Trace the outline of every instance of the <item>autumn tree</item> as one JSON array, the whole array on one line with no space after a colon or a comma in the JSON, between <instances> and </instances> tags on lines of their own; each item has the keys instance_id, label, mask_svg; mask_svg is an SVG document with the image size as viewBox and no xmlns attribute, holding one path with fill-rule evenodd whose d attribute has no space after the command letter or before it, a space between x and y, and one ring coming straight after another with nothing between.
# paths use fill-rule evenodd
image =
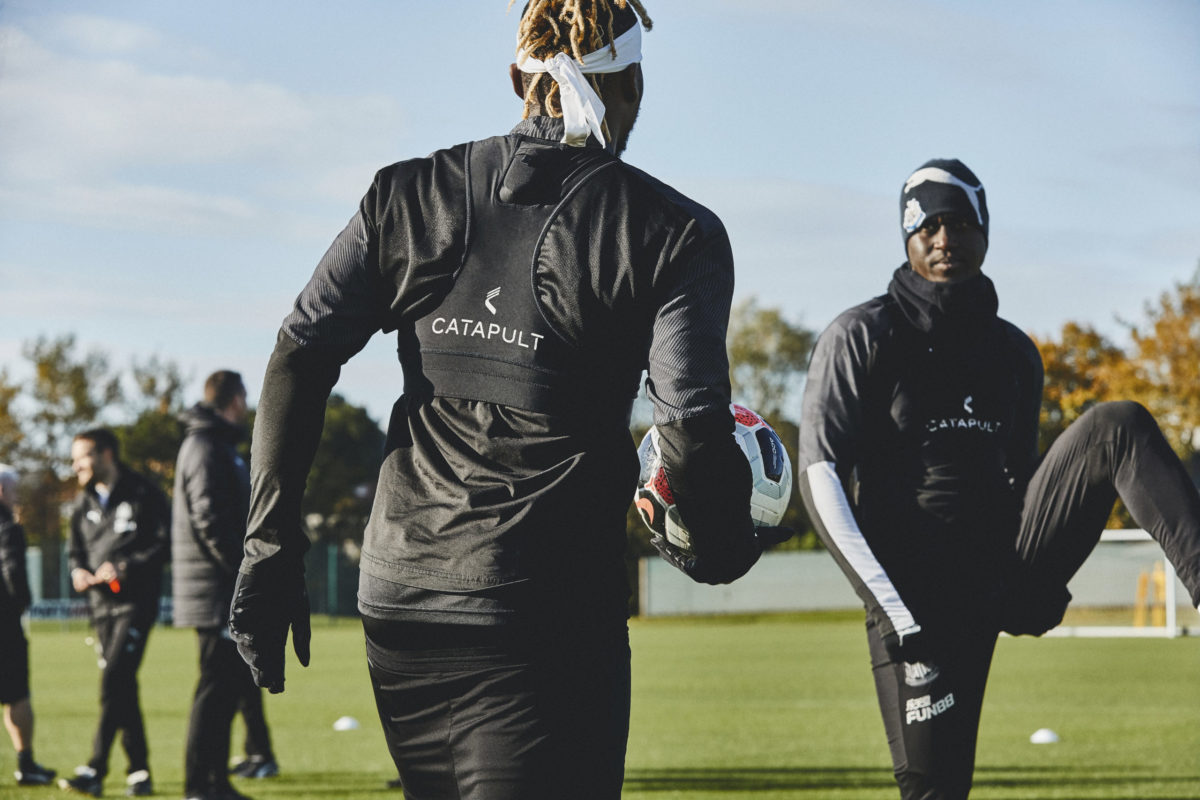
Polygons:
<instances>
[{"instance_id":1,"label":"autumn tree","mask_svg":"<svg viewBox=\"0 0 1200 800\"><path fill-rule=\"evenodd\" d=\"M183 427L178 418L184 408L183 389L186 381L180 368L176 363L155 356L145 361L134 361L130 371L134 388L126 404L126 414L134 419L131 423L113 427L121 445L122 459L134 470L156 481L161 489L170 493L174 482L175 460L184 435Z\"/></svg>"},{"instance_id":2,"label":"autumn tree","mask_svg":"<svg viewBox=\"0 0 1200 800\"><path fill-rule=\"evenodd\" d=\"M20 392L20 385L10 380L7 369L0 369L0 463L12 464L18 459L24 436L14 403Z\"/></svg>"},{"instance_id":3,"label":"autumn tree","mask_svg":"<svg viewBox=\"0 0 1200 800\"><path fill-rule=\"evenodd\" d=\"M1134 400L1145 406L1155 417L1169 442L1187 465L1195 463L1200 446L1200 270L1190 281L1178 284L1145 307L1145 322L1130 326L1131 344L1124 350L1097 333L1093 328L1073 322L1065 323L1058 339L1036 340L1046 371L1038 442L1043 450L1072 422L1095 403L1118 400ZM1130 527L1134 523L1120 502L1109 519L1109 527Z\"/></svg>"},{"instance_id":4,"label":"autumn tree","mask_svg":"<svg viewBox=\"0 0 1200 800\"><path fill-rule=\"evenodd\" d=\"M101 351L78 352L74 335L67 335L55 338L41 337L23 347L23 354L32 367L32 379L25 389L23 400L28 410L18 418L23 433L17 461L25 476L22 503L22 521L31 543L41 547L43 555L43 586L61 587L63 577L60 573L59 562L64 538L61 508L74 494L74 484L69 472L69 446L75 433L96 423L102 412L121 399L120 381L110 370L108 358Z\"/></svg>"},{"instance_id":5,"label":"autumn tree","mask_svg":"<svg viewBox=\"0 0 1200 800\"><path fill-rule=\"evenodd\" d=\"M1039 430L1039 447L1043 451L1075 420L1096 403L1115 398L1133 378L1132 369L1123 351L1091 327L1068 321L1063 327L1058 340L1034 338L1045 368L1045 385L1042 397Z\"/></svg>"},{"instance_id":6,"label":"autumn tree","mask_svg":"<svg viewBox=\"0 0 1200 800\"><path fill-rule=\"evenodd\" d=\"M1145 309L1146 323L1133 328L1131 361L1136 377L1129 388L1129 396L1142 402L1156 418L1171 444L1182 455L1188 457L1200 450L1200 268L1189 281L1175 284L1172 291L1162 293L1155 303L1148 303Z\"/></svg>"},{"instance_id":7,"label":"autumn tree","mask_svg":"<svg viewBox=\"0 0 1200 800\"><path fill-rule=\"evenodd\" d=\"M1183 458L1191 458L1200 442L1200 271L1190 281L1178 284L1145 307L1145 322L1130 326L1131 344L1123 350L1089 327L1071 321L1065 324L1058 339L1036 340L1046 369L1041 425L1042 447L1048 446L1065 427L1095 403L1123 399L1138 401L1149 409L1176 450Z\"/></svg>"},{"instance_id":8,"label":"autumn tree","mask_svg":"<svg viewBox=\"0 0 1200 800\"><path fill-rule=\"evenodd\" d=\"M309 475L302 505L302 513L314 522L315 533L328 540L335 541L351 540L361 542L369 513L384 449L384 433L364 408L350 403L342 395L334 393L329 398L320 441Z\"/></svg>"},{"instance_id":9,"label":"autumn tree","mask_svg":"<svg viewBox=\"0 0 1200 800\"><path fill-rule=\"evenodd\" d=\"M756 299L751 297L735 305L731 311L727 340L733 401L744 404L771 421L781 420L786 409L798 409L797 396L814 339L812 332L787 321L780 309L760 307Z\"/></svg>"}]
</instances>

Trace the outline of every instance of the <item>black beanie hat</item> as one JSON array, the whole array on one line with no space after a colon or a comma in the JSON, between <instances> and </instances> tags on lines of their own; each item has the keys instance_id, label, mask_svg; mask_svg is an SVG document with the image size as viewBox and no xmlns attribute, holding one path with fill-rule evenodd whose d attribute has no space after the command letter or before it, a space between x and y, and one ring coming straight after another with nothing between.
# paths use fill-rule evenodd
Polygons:
<instances>
[{"instance_id":1,"label":"black beanie hat","mask_svg":"<svg viewBox=\"0 0 1200 800\"><path fill-rule=\"evenodd\" d=\"M911 174L903 186L900 201L902 235L905 243L927 218L946 213L954 213L976 225L987 240L989 219L984 189L980 181L969 168L957 159L935 159L928 161Z\"/></svg>"}]
</instances>

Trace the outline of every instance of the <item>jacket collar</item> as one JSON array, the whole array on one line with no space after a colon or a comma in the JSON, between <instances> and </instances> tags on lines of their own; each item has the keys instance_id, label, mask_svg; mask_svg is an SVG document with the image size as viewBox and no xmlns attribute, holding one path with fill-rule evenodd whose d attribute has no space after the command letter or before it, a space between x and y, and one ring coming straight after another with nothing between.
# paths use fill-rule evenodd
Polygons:
<instances>
[{"instance_id":1,"label":"jacket collar","mask_svg":"<svg viewBox=\"0 0 1200 800\"><path fill-rule=\"evenodd\" d=\"M895 271L887 291L896 301L904 317L917 329L929 333L954 336L987 327L997 315L998 299L991 279L981 273L965 280L951 283L932 282L917 274L906 262Z\"/></svg>"},{"instance_id":2,"label":"jacket collar","mask_svg":"<svg viewBox=\"0 0 1200 800\"><path fill-rule=\"evenodd\" d=\"M533 138L549 140L560 144L564 133L564 121L560 118L538 115L521 120L509 134L527 136ZM600 148L600 144L593 136L589 136L585 147Z\"/></svg>"}]
</instances>

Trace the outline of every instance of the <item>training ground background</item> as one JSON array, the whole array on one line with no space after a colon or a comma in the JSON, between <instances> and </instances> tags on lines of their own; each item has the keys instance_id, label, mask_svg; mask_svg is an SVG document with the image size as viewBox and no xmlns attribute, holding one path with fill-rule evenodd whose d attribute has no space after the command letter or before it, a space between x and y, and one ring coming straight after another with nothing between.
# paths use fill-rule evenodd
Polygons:
<instances>
[{"instance_id":1,"label":"training ground background","mask_svg":"<svg viewBox=\"0 0 1200 800\"><path fill-rule=\"evenodd\" d=\"M896 797L886 745L875 704L859 612L818 612L761 616L632 620L633 708L624 797L645 800L684 798L836 798L871 800ZM1156 800L1200 799L1200 639L1034 639L1004 637L999 642L982 723L974 800L1037 798ZM278 778L236 783L253 798L401 797L383 785L394 774L379 730L366 671L361 629L354 620L315 617L311 668L288 663L287 692L267 699L267 711L282 772ZM98 674L85 623L35 622L31 636L37 757L63 774L86 759L96 718ZM182 798L183 741L196 673L195 633L158 626L152 634L140 679L158 795ZM12 784L13 755L5 744L0 799L65 796L57 789L21 789ZM105 795L123 797L124 756L117 746ZM1062 741L1052 745L1031 745L1029 735L1043 726L1056 730ZM344 715L358 719L358 730L334 731L333 722ZM240 721L235 724L235 749L241 746Z\"/></svg>"}]
</instances>

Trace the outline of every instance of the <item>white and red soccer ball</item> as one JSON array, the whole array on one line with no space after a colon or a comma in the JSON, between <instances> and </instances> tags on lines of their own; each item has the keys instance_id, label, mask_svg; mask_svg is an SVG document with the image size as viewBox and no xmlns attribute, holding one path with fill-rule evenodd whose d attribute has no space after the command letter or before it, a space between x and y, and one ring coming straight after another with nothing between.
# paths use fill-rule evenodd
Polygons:
<instances>
[{"instance_id":1,"label":"white and red soccer ball","mask_svg":"<svg viewBox=\"0 0 1200 800\"><path fill-rule=\"evenodd\" d=\"M735 420L734 437L750 465L752 484L749 514L757 527L779 526L789 505L792 485L791 464L782 442L771 426L758 414L743 406L732 404L730 408ZM662 464L658 430L653 426L644 437L638 449L640 465L639 488L653 493L668 512L665 522L666 537L672 544L690 551L690 537L674 509L674 497ZM639 502L638 507L645 522L647 510Z\"/></svg>"}]
</instances>

